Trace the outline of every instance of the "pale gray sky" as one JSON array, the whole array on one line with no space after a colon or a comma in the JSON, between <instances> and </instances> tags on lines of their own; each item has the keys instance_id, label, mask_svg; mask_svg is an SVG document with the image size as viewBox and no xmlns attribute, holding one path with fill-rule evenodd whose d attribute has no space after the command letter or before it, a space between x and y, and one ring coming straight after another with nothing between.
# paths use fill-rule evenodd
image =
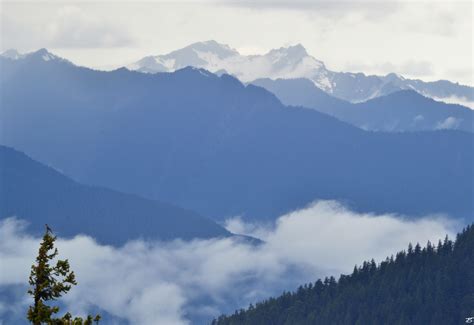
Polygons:
<instances>
[{"instance_id":1,"label":"pale gray sky","mask_svg":"<svg viewBox=\"0 0 474 325\"><path fill-rule=\"evenodd\" d=\"M381 1L361 2L356 0L335 2L293 0L283 1L260 0L252 1L211 0L171 1L91 1L51 0L47 2L35 1L1 1L0 3L1 23L1 50L16 48L23 52L45 47L77 64L95 67L105 67L130 63L146 55L166 53L194 42L212 39L227 44L245 54L262 53L270 49L297 43L303 44L311 55L325 62L329 68L338 71L357 71L380 74L396 72L409 77L416 77L426 80L447 79L473 85L473 1Z\"/></svg>"}]
</instances>

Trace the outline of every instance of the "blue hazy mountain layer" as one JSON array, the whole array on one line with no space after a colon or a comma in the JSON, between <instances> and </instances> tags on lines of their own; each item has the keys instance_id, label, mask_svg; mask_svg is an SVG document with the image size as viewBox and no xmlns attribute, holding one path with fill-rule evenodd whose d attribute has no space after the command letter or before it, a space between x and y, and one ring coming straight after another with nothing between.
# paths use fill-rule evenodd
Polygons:
<instances>
[{"instance_id":1,"label":"blue hazy mountain layer","mask_svg":"<svg viewBox=\"0 0 474 325\"><path fill-rule=\"evenodd\" d=\"M121 193L103 188L83 185L11 148L0 146L0 218L15 216L28 222L30 231L37 235L43 234L46 222L60 237L71 237L78 234L90 235L101 243L112 244L122 244L131 239L155 239L167 240L179 238L184 239L224 237L232 234L211 220L190 211L167 204L138 197L134 195Z\"/></svg>"},{"instance_id":2,"label":"blue hazy mountain layer","mask_svg":"<svg viewBox=\"0 0 474 325\"><path fill-rule=\"evenodd\" d=\"M390 73L385 76L366 75L361 73L333 72L331 81L333 85L332 92L332 96L349 101L354 102L366 101L367 99L390 94L395 91L412 89L422 94L427 94L436 98L444 98L455 97L473 102L474 98L473 88L468 86L446 80L441 80L428 82L417 79L406 79L394 73Z\"/></svg>"},{"instance_id":3,"label":"blue hazy mountain layer","mask_svg":"<svg viewBox=\"0 0 474 325\"><path fill-rule=\"evenodd\" d=\"M236 79L227 75L217 76L201 69L186 68L173 73L146 74L122 69L110 72L103 72L77 67L66 61L56 60L45 61L33 54L22 60L2 59L1 91L2 143L15 147L81 181L166 201L215 218L239 215L254 218L271 218L303 206L316 199L334 199L343 201L355 210L380 213L391 212L416 216L435 213L446 213L452 216L473 219L473 134L459 131L440 131L405 133L385 133L367 132L311 109L284 106L274 95L262 88L251 85L245 86Z\"/></svg>"},{"instance_id":4,"label":"blue hazy mountain layer","mask_svg":"<svg viewBox=\"0 0 474 325\"><path fill-rule=\"evenodd\" d=\"M251 83L265 88L275 94L284 104L312 108L335 117L343 121L367 130L394 132L435 130L440 129L456 129L470 132L474 132L474 111L464 106L439 102L423 96L412 90L392 90L386 89L387 95L376 98L363 103L353 104L331 96L315 86L313 82L307 79L258 79Z\"/></svg>"}]
</instances>

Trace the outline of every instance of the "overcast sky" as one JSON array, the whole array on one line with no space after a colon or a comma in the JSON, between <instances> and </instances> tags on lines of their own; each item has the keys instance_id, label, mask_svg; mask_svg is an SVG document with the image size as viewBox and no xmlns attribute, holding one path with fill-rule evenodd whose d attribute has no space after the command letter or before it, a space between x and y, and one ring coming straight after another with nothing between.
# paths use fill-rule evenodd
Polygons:
<instances>
[{"instance_id":1,"label":"overcast sky","mask_svg":"<svg viewBox=\"0 0 474 325\"><path fill-rule=\"evenodd\" d=\"M409 77L415 77L427 80L445 79L473 85L473 2L447 1L360 2L352 1L332 2L291 0L283 1L258 0L254 1L205 0L177 1L85 1L51 0L47 2L35 1L1 1L1 49L17 48L21 51L30 51L45 47L77 64L95 67L108 67L132 62L146 55L166 53L194 42L212 39L227 44L245 54L263 53L271 49L298 43L303 44L310 54L326 63L329 68L338 71L358 71L381 74L396 72Z\"/></svg>"}]
</instances>

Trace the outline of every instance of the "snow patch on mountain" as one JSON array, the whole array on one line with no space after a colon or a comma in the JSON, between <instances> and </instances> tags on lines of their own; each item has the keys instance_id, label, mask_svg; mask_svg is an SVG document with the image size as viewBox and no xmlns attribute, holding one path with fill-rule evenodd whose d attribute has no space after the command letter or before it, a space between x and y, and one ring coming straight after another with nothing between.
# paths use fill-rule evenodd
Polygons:
<instances>
[{"instance_id":1,"label":"snow patch on mountain","mask_svg":"<svg viewBox=\"0 0 474 325\"><path fill-rule=\"evenodd\" d=\"M243 55L226 45L211 41L192 44L184 48L165 55L149 56L129 65L129 69L148 73L163 72L171 72L189 66L195 66L213 72L225 71L246 83L262 77L277 78L294 78L305 77L311 80L319 87L328 91L332 88L329 73L322 62L309 55L301 44L272 50L263 55Z\"/></svg>"},{"instance_id":2,"label":"snow patch on mountain","mask_svg":"<svg viewBox=\"0 0 474 325\"><path fill-rule=\"evenodd\" d=\"M306 78L311 81L319 88L335 97L355 103L365 101L405 89L412 89L425 96L450 103L457 103L474 108L474 88L456 84L446 81L428 82L407 79L398 74L392 73L385 76L376 76L357 73L335 72L327 69L323 62L311 56L301 44L274 49L262 55L242 55L236 50L227 45L212 41L206 41L192 44L181 49L162 55L146 57L128 66L129 69L148 73L165 72L171 72L189 66L199 67L218 74L227 73L232 75L246 83L262 78L279 79L285 79Z\"/></svg>"},{"instance_id":3,"label":"snow patch on mountain","mask_svg":"<svg viewBox=\"0 0 474 325\"><path fill-rule=\"evenodd\" d=\"M19 60L26 59L30 60L53 61L57 61L66 62L72 64L71 62L54 54L50 52L47 49L43 48L36 51L31 52L23 54L14 49L10 49L0 54L0 57L12 60Z\"/></svg>"},{"instance_id":4,"label":"snow patch on mountain","mask_svg":"<svg viewBox=\"0 0 474 325\"><path fill-rule=\"evenodd\" d=\"M400 75L393 73L383 76L367 75L363 73L337 72L327 69L324 63L309 54L301 44L275 49L261 55L242 55L236 50L227 45L212 40L192 44L164 55L147 56L127 66L128 69L146 73L171 72L190 66L207 70L218 75L227 74L232 75L245 83L250 83L257 79L267 78L272 79L294 79L305 78L309 80L316 86L332 96L354 103L359 103L405 89L411 89L425 96L440 101L462 105L474 109L474 88L444 80L432 82L425 82L421 80L407 79ZM43 49L26 54L22 54L12 49L1 53L0 57L12 60L29 59L47 61L58 61L70 64L72 63Z\"/></svg>"}]
</instances>

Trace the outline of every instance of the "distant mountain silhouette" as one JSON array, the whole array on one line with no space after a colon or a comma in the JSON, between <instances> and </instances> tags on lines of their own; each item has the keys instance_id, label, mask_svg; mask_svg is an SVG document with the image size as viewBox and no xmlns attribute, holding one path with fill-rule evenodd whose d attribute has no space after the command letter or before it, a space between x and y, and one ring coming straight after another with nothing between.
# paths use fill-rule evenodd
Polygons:
<instances>
[{"instance_id":1,"label":"distant mountain silhouette","mask_svg":"<svg viewBox=\"0 0 474 325\"><path fill-rule=\"evenodd\" d=\"M90 235L101 243L112 244L121 244L129 240L138 238L167 240L179 238L183 239L224 237L232 235L216 223L193 212L160 202L144 199L134 195L121 193L103 188L83 185L11 148L0 146L0 218L15 216L29 222L31 231L36 234L42 234L45 222L51 227L56 235L63 237L71 237L78 234Z\"/></svg>"},{"instance_id":2,"label":"distant mountain silhouette","mask_svg":"<svg viewBox=\"0 0 474 325\"><path fill-rule=\"evenodd\" d=\"M474 111L464 106L439 102L423 96L412 90L405 90L387 91L388 95L378 97L363 103L354 104L332 97L317 87L309 79L258 79L251 83L265 88L275 94L284 104L308 107L333 116L341 120L367 130L396 132L433 130L442 129L456 129L470 132L474 132Z\"/></svg>"},{"instance_id":3,"label":"distant mountain silhouette","mask_svg":"<svg viewBox=\"0 0 474 325\"><path fill-rule=\"evenodd\" d=\"M251 85L245 86L235 78L225 74L219 77L203 69L187 68L171 73L145 74L121 69L110 72L100 72L74 66L62 60L43 60L41 55L37 60L18 60L2 59L1 88L2 143L15 147L81 181L172 203L215 218L239 215L256 218L270 218L303 206L316 199L340 199L359 211L403 213L414 216L435 213L447 213L455 217L473 218L473 134L456 131L440 131L404 134L367 132L311 109L284 106L274 95L262 88Z\"/></svg>"},{"instance_id":4,"label":"distant mountain silhouette","mask_svg":"<svg viewBox=\"0 0 474 325\"><path fill-rule=\"evenodd\" d=\"M205 69L219 75L224 72L232 75L244 82L250 82L254 80L263 78L280 79L290 79L305 78L309 80L320 89L334 97L354 103L362 102L402 90L413 90L425 96L448 103L455 103L474 108L474 88L469 86L445 80L441 80L429 82L416 79L408 79L395 73L390 73L384 76L372 75L367 75L363 73L343 72L337 72L328 69L323 62L310 55L302 45L298 44L271 50L265 54L257 55L242 55L236 50L227 45L212 40L194 43L166 54L147 56L126 66L129 69L147 73L168 72L173 72L189 66ZM17 60L36 55L40 52L44 54L48 50L42 49L34 53L22 54L12 48L0 54L0 57ZM54 58L41 55L46 60Z\"/></svg>"},{"instance_id":5,"label":"distant mountain silhouette","mask_svg":"<svg viewBox=\"0 0 474 325\"><path fill-rule=\"evenodd\" d=\"M129 69L150 73L163 72L172 72L188 66L203 68L216 73L223 70L235 76L241 81L246 82L261 78L282 79L306 78L312 81L314 85L333 96L351 102L361 102L397 91L405 89L410 89L429 97L457 103L469 103L474 106L474 88L445 80L430 82L414 79L408 79L394 73L390 73L384 76L367 75L363 73L339 72L329 70L323 62L310 55L301 44L278 48L261 55L242 55L236 50L224 44L220 44L215 41L207 41L195 43L167 54L148 56L128 66Z\"/></svg>"}]
</instances>

